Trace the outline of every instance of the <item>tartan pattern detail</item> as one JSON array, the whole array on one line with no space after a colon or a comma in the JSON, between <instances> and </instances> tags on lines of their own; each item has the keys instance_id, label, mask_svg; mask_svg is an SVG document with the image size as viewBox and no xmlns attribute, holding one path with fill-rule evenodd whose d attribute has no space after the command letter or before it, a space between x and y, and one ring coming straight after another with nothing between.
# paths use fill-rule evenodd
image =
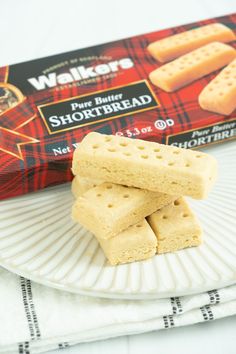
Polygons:
<instances>
[{"instance_id":1,"label":"tartan pattern detail","mask_svg":"<svg viewBox=\"0 0 236 354\"><path fill-rule=\"evenodd\" d=\"M7 66L5 67L1 67L0 70L0 83L7 82L8 78L8 73L9 67Z\"/></svg>"}]
</instances>

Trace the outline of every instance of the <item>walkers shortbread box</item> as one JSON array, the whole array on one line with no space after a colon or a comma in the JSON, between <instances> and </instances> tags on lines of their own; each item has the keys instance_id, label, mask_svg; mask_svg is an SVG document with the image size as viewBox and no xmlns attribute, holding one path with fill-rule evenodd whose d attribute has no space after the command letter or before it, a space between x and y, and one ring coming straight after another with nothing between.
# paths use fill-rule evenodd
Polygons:
<instances>
[{"instance_id":1,"label":"walkers shortbread box","mask_svg":"<svg viewBox=\"0 0 236 354\"><path fill-rule=\"evenodd\" d=\"M236 14L194 23L87 48L0 68L0 199L16 196L72 180L71 164L73 152L85 135L92 131L148 140L186 148L196 148L233 139L236 135Z\"/></svg>"}]
</instances>

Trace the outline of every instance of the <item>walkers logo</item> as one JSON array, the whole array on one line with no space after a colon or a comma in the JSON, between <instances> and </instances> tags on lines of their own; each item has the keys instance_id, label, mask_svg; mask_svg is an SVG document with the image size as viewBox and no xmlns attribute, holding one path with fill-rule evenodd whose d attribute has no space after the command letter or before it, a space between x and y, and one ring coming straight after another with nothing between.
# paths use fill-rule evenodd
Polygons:
<instances>
[{"instance_id":1,"label":"walkers logo","mask_svg":"<svg viewBox=\"0 0 236 354\"><path fill-rule=\"evenodd\" d=\"M63 73L58 75L54 72L50 73L47 75L42 75L37 78L35 77L29 78L28 81L36 90L43 90L43 89L56 87L58 85L62 85L71 83L75 81L79 81L84 79L95 78L99 76L106 75L110 73L119 71L121 69L128 69L134 66L133 61L129 58L124 58L119 60L113 61L106 63L88 67L83 66L73 67L69 69L69 72Z\"/></svg>"}]
</instances>

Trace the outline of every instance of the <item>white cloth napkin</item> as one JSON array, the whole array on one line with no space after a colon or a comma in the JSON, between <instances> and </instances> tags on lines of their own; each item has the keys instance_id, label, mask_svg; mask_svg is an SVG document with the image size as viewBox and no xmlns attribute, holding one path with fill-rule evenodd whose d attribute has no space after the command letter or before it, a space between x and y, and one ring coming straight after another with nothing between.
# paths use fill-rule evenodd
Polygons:
<instances>
[{"instance_id":1,"label":"white cloth napkin","mask_svg":"<svg viewBox=\"0 0 236 354\"><path fill-rule=\"evenodd\" d=\"M32 354L65 347L82 342L103 339L123 335L134 334L186 325L215 319L236 314L236 285L196 295L155 300L142 301L118 300L95 298L73 294L45 287L0 268L0 353L9 353Z\"/></svg>"}]
</instances>

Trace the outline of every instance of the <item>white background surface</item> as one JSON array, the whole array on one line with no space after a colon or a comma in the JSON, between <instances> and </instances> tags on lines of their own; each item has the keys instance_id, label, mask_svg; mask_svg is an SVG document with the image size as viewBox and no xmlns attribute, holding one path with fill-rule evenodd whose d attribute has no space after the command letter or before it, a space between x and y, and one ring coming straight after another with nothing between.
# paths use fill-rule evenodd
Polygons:
<instances>
[{"instance_id":1,"label":"white background surface","mask_svg":"<svg viewBox=\"0 0 236 354\"><path fill-rule=\"evenodd\" d=\"M211 17L219 16L236 11L236 0L86 0L6 0L0 0L1 10L0 30L1 42L0 66L76 49L117 39L199 20ZM128 354L150 353L167 354L196 354L201 352L211 354L236 354L236 348L235 337L236 319L235 315L234 317L192 326L134 336L117 338L99 342L83 344L64 350L63 354L99 354L121 353ZM56 354L60 351L54 351L50 354Z\"/></svg>"}]
</instances>

